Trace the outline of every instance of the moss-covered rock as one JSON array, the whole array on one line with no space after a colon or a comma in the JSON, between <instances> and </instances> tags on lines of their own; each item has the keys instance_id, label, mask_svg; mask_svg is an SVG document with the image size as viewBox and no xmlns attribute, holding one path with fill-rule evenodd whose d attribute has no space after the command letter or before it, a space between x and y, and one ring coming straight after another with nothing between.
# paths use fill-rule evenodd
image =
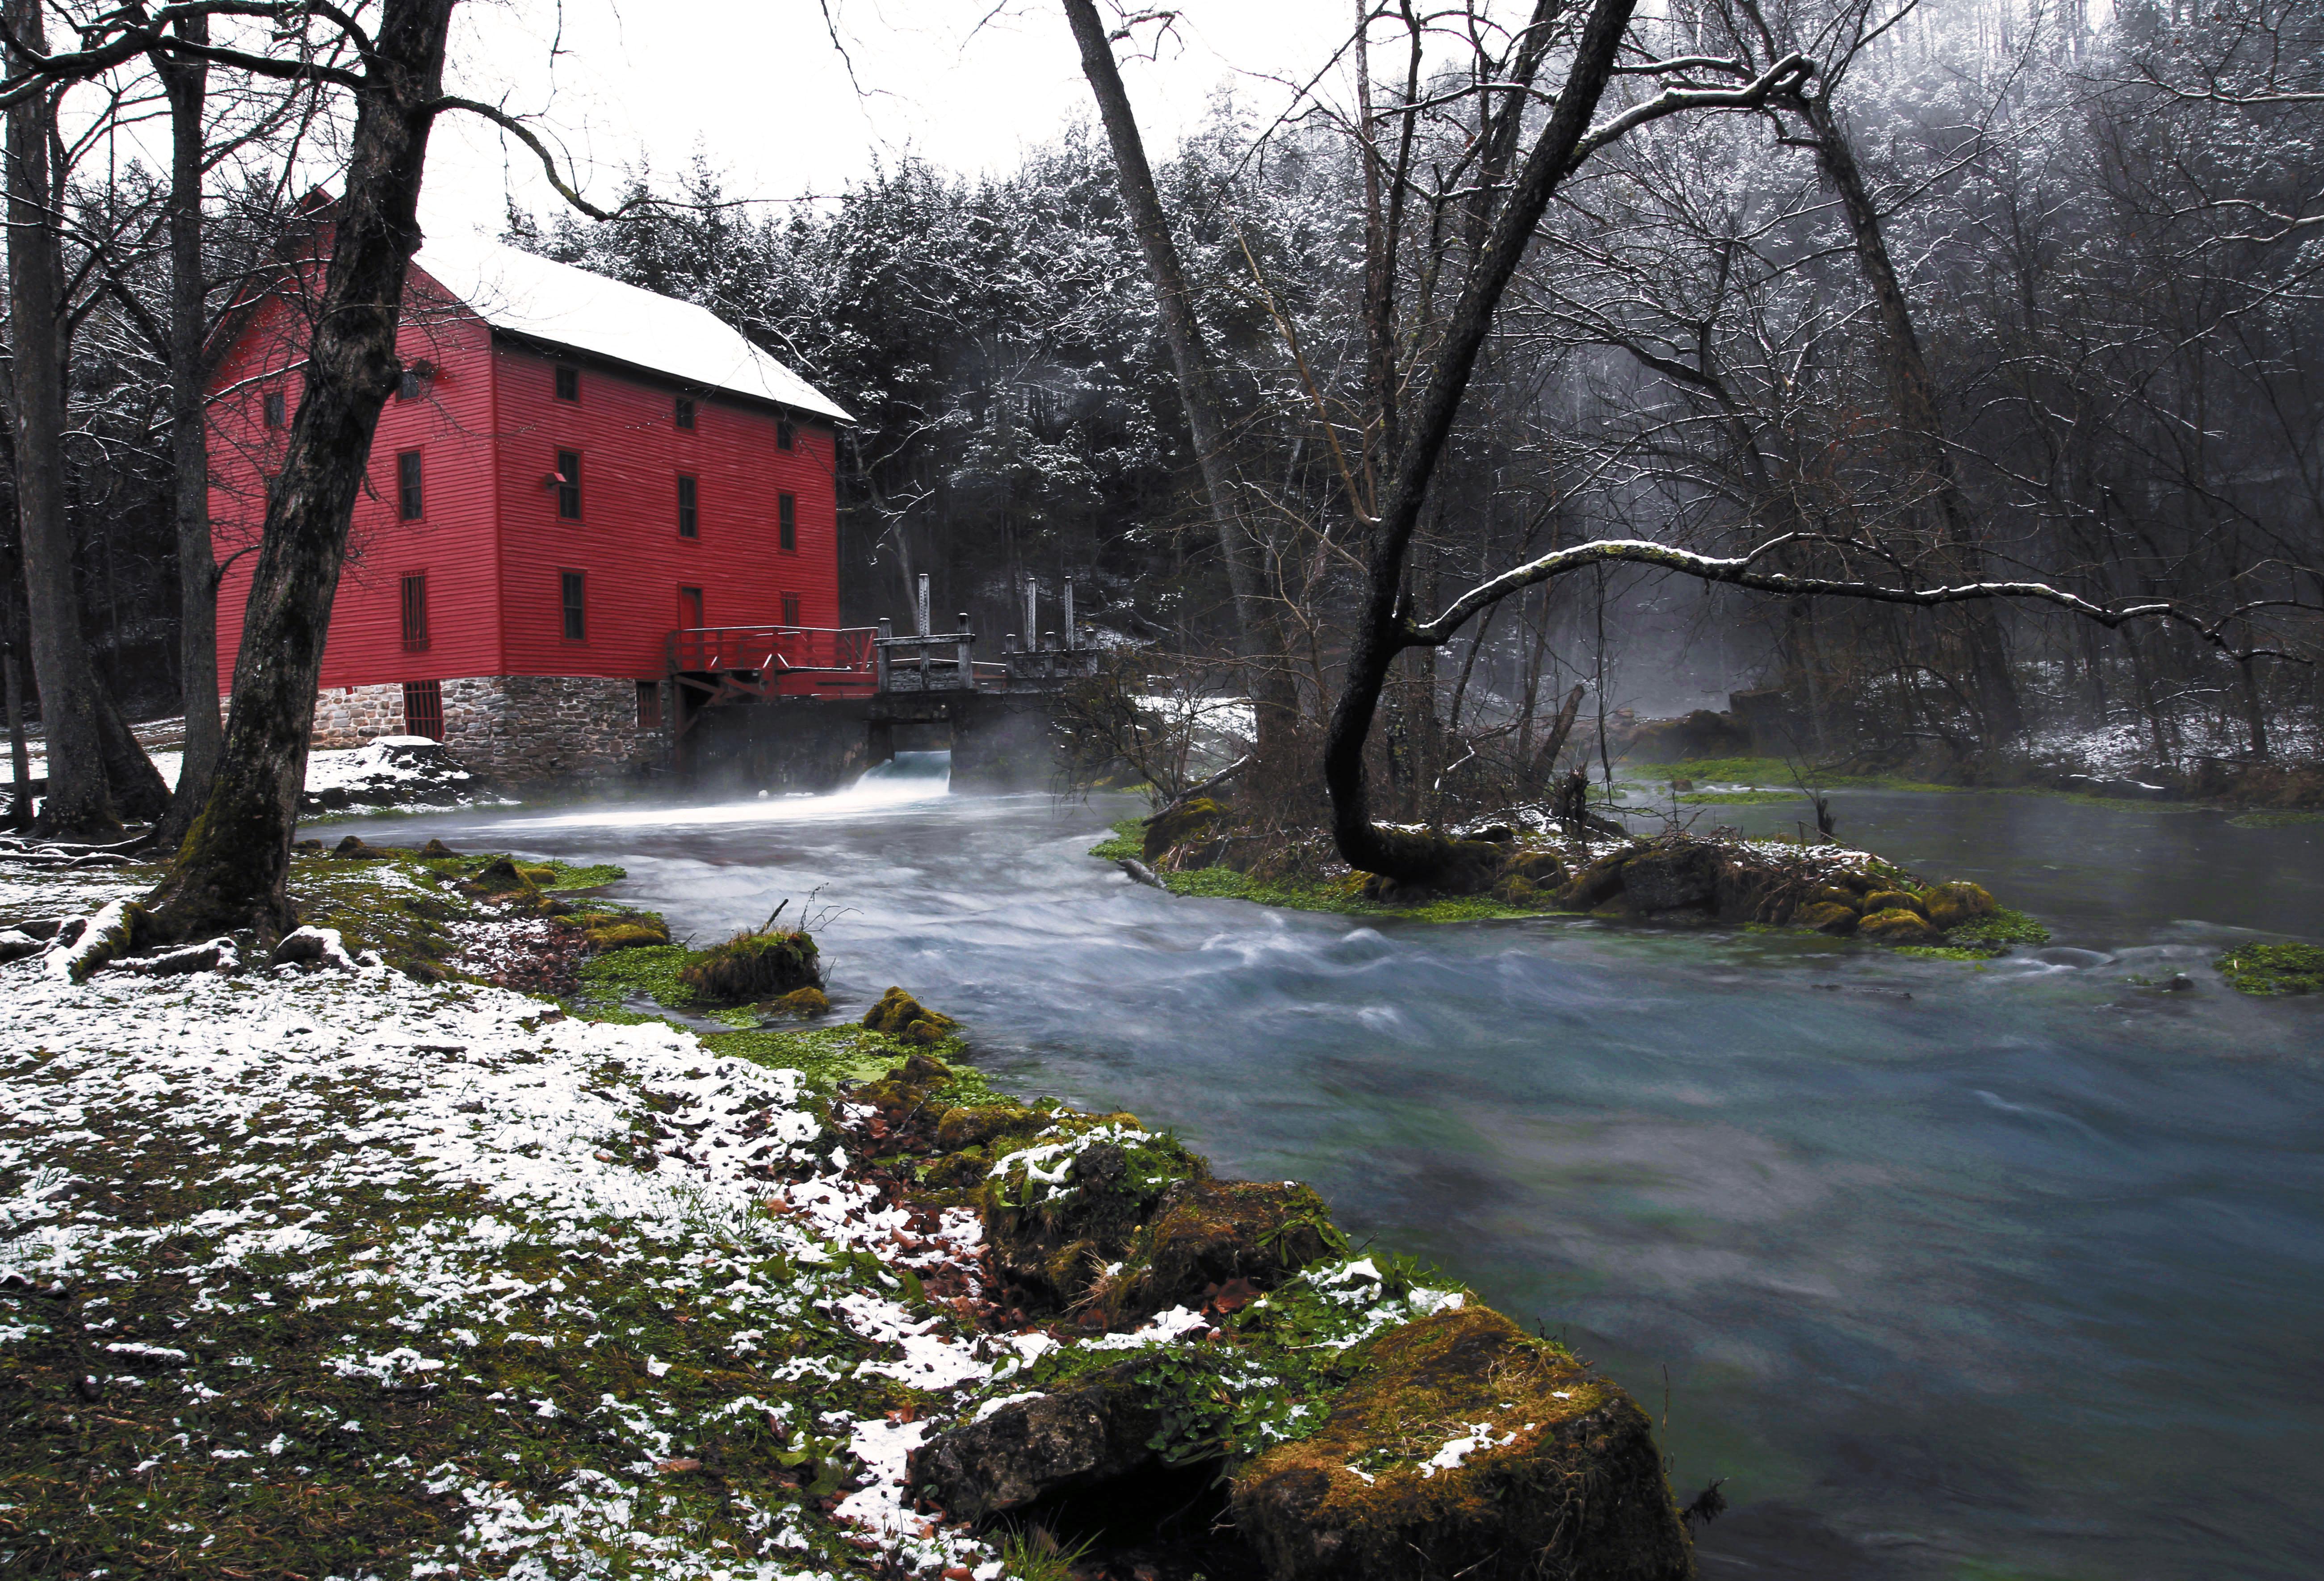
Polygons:
<instances>
[{"instance_id":1,"label":"moss-covered rock","mask_svg":"<svg viewBox=\"0 0 2324 1581\"><path fill-rule=\"evenodd\" d=\"M1908 891L1891 888L1870 891L1863 897L1860 909L1868 919L1875 914L1903 909L1925 919L1927 915L1921 896Z\"/></svg>"},{"instance_id":2,"label":"moss-covered rock","mask_svg":"<svg viewBox=\"0 0 2324 1581\"><path fill-rule=\"evenodd\" d=\"M1172 1183L1159 1198L1152 1218L1123 1258L1123 1273L1102 1279L1095 1291L1096 1302L1111 1324L1131 1321L1176 1306L1199 1307L1238 1281L1244 1294L1273 1289L1286 1277L1330 1255L1345 1251L1345 1239L1331 1224L1328 1207L1311 1188L1294 1182L1224 1181L1197 1177Z\"/></svg>"},{"instance_id":3,"label":"moss-covered rock","mask_svg":"<svg viewBox=\"0 0 2324 1581\"><path fill-rule=\"evenodd\" d=\"M1679 1581L1692 1575L1692 1549L1670 1494L1646 1415L1618 1388L1595 1377L1561 1348L1532 1338L1489 1309L1464 1306L1392 1330L1362 1347L1362 1371L1312 1437L1265 1449L1231 1476L1232 1517L1277 1581L1425 1581L1455 1575L1480 1581L1536 1581L1543 1576L1590 1576L1594 1581Z\"/></svg>"},{"instance_id":4,"label":"moss-covered rock","mask_svg":"<svg viewBox=\"0 0 2324 1581\"><path fill-rule=\"evenodd\" d=\"M1901 906L1872 910L1868 900L1868 910L1858 924L1858 933L1881 943L1896 946L1924 946L1942 943L1942 936L1920 913Z\"/></svg>"},{"instance_id":5,"label":"moss-covered rock","mask_svg":"<svg viewBox=\"0 0 2324 1581\"><path fill-rule=\"evenodd\" d=\"M1858 914L1852 905L1830 901L1815 901L1807 905L1796 915L1795 921L1820 933L1839 936L1853 933L1858 926Z\"/></svg>"},{"instance_id":6,"label":"moss-covered rock","mask_svg":"<svg viewBox=\"0 0 2324 1581\"><path fill-rule=\"evenodd\" d=\"M464 887L469 893L486 896L538 895L538 886L529 879L510 857L503 855L494 859L467 879ZM343 841L341 847L333 853L337 856L345 853L346 842Z\"/></svg>"},{"instance_id":7,"label":"moss-covered rock","mask_svg":"<svg viewBox=\"0 0 2324 1581\"><path fill-rule=\"evenodd\" d=\"M1557 904L1562 909L1595 911L1623 892L1625 868L1634 853L1624 850L1596 859L1575 874L1557 897Z\"/></svg>"},{"instance_id":8,"label":"moss-covered rock","mask_svg":"<svg viewBox=\"0 0 2324 1581\"><path fill-rule=\"evenodd\" d=\"M600 953L626 949L668 945L669 942L668 928L659 919L641 916L610 918L585 923L585 937L590 948Z\"/></svg>"},{"instance_id":9,"label":"moss-covered rock","mask_svg":"<svg viewBox=\"0 0 2324 1581\"><path fill-rule=\"evenodd\" d=\"M811 934L801 932L742 933L703 952L678 971L678 980L705 1002L731 1005L773 998L802 988L819 987L819 950Z\"/></svg>"},{"instance_id":10,"label":"moss-covered rock","mask_svg":"<svg viewBox=\"0 0 2324 1581\"><path fill-rule=\"evenodd\" d=\"M1569 878L1567 865L1560 853L1550 850L1520 850L1509 854L1501 870L1502 878L1522 879L1539 888L1560 888Z\"/></svg>"},{"instance_id":11,"label":"moss-covered rock","mask_svg":"<svg viewBox=\"0 0 2324 1581\"><path fill-rule=\"evenodd\" d=\"M937 1126L937 1144L948 1153L985 1146L1002 1137L1031 1137L1052 1123L1049 1114L1011 1102L956 1107L944 1111Z\"/></svg>"},{"instance_id":12,"label":"moss-covered rock","mask_svg":"<svg viewBox=\"0 0 2324 1581\"><path fill-rule=\"evenodd\" d=\"M1159 813L1145 823L1141 850L1146 860L1153 862L1176 847L1200 835L1221 818L1224 811L1217 801L1209 797L1196 797Z\"/></svg>"},{"instance_id":13,"label":"moss-covered rock","mask_svg":"<svg viewBox=\"0 0 2324 1581\"><path fill-rule=\"evenodd\" d=\"M907 1043L922 1046L934 1046L954 1034L958 1024L953 1018L927 1009L899 987L891 986L861 1020L863 1025Z\"/></svg>"},{"instance_id":14,"label":"moss-covered rock","mask_svg":"<svg viewBox=\"0 0 2324 1581\"><path fill-rule=\"evenodd\" d=\"M1077 1116L1058 1121L1028 1145L1002 1156L991 1166L982 1195L983 1225L995 1268L1028 1310L1064 1311L1084 1304L1110 1266L1123 1262L1166 1190L1178 1181L1206 1177L1207 1166L1171 1137L1144 1131L1125 1117L1102 1117L1093 1126Z\"/></svg>"},{"instance_id":15,"label":"moss-covered rock","mask_svg":"<svg viewBox=\"0 0 2324 1581\"><path fill-rule=\"evenodd\" d=\"M819 986L808 986L795 989L774 999L769 1007L779 1013L804 1019L829 1014L831 1007L827 997Z\"/></svg>"},{"instance_id":16,"label":"moss-covered rock","mask_svg":"<svg viewBox=\"0 0 2324 1581\"><path fill-rule=\"evenodd\" d=\"M1955 880L1936 884L1922 893L1923 910L1933 925L1948 932L1977 919L1989 915L1998 908L1993 896L1982 887L1970 881Z\"/></svg>"},{"instance_id":17,"label":"moss-covered rock","mask_svg":"<svg viewBox=\"0 0 2324 1581\"><path fill-rule=\"evenodd\" d=\"M1653 847L1632 855L1621 869L1625 905L1633 915L1650 915L1681 910L1706 911L1716 910L1724 861L1719 850L1708 842L1683 841Z\"/></svg>"}]
</instances>

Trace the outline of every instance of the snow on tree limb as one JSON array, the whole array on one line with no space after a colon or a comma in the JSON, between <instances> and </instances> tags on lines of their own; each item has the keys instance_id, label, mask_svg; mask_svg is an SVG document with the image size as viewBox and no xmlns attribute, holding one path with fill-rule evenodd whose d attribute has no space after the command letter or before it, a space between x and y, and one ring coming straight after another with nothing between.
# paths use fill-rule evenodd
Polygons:
<instances>
[{"instance_id":1,"label":"snow on tree limb","mask_svg":"<svg viewBox=\"0 0 2324 1581\"><path fill-rule=\"evenodd\" d=\"M2109 607L2041 582L1987 581L1933 586L1915 586L1757 569L1757 565L1778 549L1805 541L1838 542L1823 535L1788 534L1769 539L1739 556L1715 556L1638 538L1598 540L1560 549L1506 571L1461 594L1433 620L1406 626L1408 647L1442 647L1477 612L1517 592L1588 566L1625 564L1647 566L1691 577L1790 597L1825 595L1923 608L1996 600L2046 603L2115 630L2137 620L2165 620L2187 627L2211 646L2238 659L2264 657L2297 659L2274 649L2233 647L2225 632L2230 623L2265 607L2294 607L2316 612L2313 606L2289 600L2266 600L2237 605L2216 620L2206 621L2175 603L2164 600ZM1874 545L1852 545L1869 553L1881 553Z\"/></svg>"}]
</instances>

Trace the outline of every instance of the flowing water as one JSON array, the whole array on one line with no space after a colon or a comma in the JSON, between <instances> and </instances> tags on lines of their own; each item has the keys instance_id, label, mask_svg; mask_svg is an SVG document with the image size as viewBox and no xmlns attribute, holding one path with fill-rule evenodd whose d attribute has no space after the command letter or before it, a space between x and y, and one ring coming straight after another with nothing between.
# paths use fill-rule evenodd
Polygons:
<instances>
[{"instance_id":1,"label":"flowing water","mask_svg":"<svg viewBox=\"0 0 2324 1581\"><path fill-rule=\"evenodd\" d=\"M1402 925L1164 896L1083 853L1133 802L947 795L940 757L908 757L844 795L706 806L624 805L400 818L364 832L625 865L617 894L663 910L680 934L721 935L814 893L836 1004L857 1007L894 981L961 1017L1003 1083L1174 1126L1227 1174L1313 1181L1356 1235L1434 1261L1602 1365L1658 1418L1682 1499L1719 1477L1735 1508L1701 1537L1707 1576L2308 1577L2319 1574L2313 1506L2324 1484L2324 1001L2255 1001L2224 990L2206 963L2247 929L2324 933L2324 825L2238 829L2216 813L2096 806L2032 796L1843 794L1840 833L1933 877L1974 877L2052 924L2053 946L1977 968L1780 933L1628 932L1582 921ZM1717 820L1788 832L1798 808L1719 807Z\"/></svg>"}]
</instances>

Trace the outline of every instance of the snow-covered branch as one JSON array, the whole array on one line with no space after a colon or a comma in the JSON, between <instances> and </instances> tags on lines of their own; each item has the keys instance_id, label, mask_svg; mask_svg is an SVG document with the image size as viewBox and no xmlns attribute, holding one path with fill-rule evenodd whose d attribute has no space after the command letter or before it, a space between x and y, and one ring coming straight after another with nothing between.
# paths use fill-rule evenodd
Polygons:
<instances>
[{"instance_id":1,"label":"snow-covered branch","mask_svg":"<svg viewBox=\"0 0 2324 1581\"><path fill-rule=\"evenodd\" d=\"M2234 647L2226 634L2228 626L2264 607L2286 607L2287 601L2274 600L2238 606L2216 620L2206 621L2167 600L2107 606L2041 582L1989 581L1928 586L1762 569L1762 564L1778 549L1806 542L1841 543L1824 535L1786 534L1765 541L1740 556L1714 556L1642 539L1599 540L1565 547L1509 569L1462 594L1432 620L1409 626L1405 636L1409 647L1442 647L1475 614L1515 593L1589 566L1634 565L1783 596L1822 595L1923 608L1997 600L2048 604L2114 630L2139 619L2177 622L2231 657L2292 657L2268 649ZM1875 547L1849 541L1849 547L1877 554Z\"/></svg>"}]
</instances>

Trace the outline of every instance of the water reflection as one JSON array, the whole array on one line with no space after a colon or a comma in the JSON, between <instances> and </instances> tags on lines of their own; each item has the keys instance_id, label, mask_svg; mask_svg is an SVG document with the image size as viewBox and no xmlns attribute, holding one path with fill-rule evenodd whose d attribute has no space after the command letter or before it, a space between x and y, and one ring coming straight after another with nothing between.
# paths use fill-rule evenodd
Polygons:
<instances>
[{"instance_id":1,"label":"water reflection","mask_svg":"<svg viewBox=\"0 0 2324 1581\"><path fill-rule=\"evenodd\" d=\"M1382 925L1157 895L1082 854L1103 824L1134 807L921 795L878 804L848 799L398 820L367 832L624 863L622 893L663 908L680 933L716 936L818 885L855 908L823 933L844 1007L899 981L965 1018L1005 1081L1175 1125L1230 1173L1314 1180L1357 1233L1437 1259L1521 1319L1538 1320L1624 1381L1660 1419L1683 1494L1722 1475L1739 1508L1704 1537L1711 1575L2282 1576L2313 1575L2308 1507L2324 1456L2324 1356L2312 1338L2324 1294L2324 1004L2254 1002L2220 990L2204 965L2223 942L2324 889L2312 830L2230 831L2218 820L1999 797L1927 797L1859 806L1855 828L1909 862L1975 878L2061 924L2058 947L1976 969L1786 934L1623 933L1590 924ZM2186 970L2191 992L2141 987Z\"/></svg>"}]
</instances>

